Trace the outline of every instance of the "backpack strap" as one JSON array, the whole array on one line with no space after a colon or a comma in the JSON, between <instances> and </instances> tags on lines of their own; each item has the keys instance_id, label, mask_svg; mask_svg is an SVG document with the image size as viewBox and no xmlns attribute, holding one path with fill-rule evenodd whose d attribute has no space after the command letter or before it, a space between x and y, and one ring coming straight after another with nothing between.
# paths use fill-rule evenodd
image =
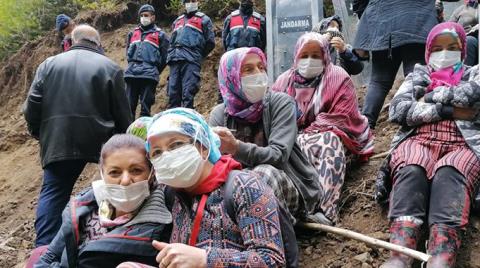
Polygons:
<instances>
[{"instance_id":1,"label":"backpack strap","mask_svg":"<svg viewBox=\"0 0 480 268\"><path fill-rule=\"evenodd\" d=\"M238 224L236 218L234 199L233 193L234 191L234 178L242 171L238 170L232 170L229 174L227 180L223 186L224 190L224 199L225 209L227 214L232 220L235 224Z\"/></svg>"},{"instance_id":2,"label":"backpack strap","mask_svg":"<svg viewBox=\"0 0 480 268\"><path fill-rule=\"evenodd\" d=\"M168 210L171 212L172 210L175 199L175 193L172 187L168 186L165 186L164 191L165 204Z\"/></svg>"}]
</instances>

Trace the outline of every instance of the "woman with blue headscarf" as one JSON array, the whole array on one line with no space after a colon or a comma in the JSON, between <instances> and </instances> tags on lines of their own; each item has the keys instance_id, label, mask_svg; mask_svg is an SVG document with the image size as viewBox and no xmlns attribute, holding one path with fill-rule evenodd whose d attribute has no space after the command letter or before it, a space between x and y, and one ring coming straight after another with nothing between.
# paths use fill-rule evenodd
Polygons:
<instances>
[{"instance_id":1,"label":"woman with blue headscarf","mask_svg":"<svg viewBox=\"0 0 480 268\"><path fill-rule=\"evenodd\" d=\"M285 259L277 205L273 192L255 174L241 171L241 164L228 155L221 156L219 149L220 145L219 138L206 123L200 114L191 109L175 108L156 115L147 130L147 149L150 160L154 168L157 181L172 190L174 196L171 207L173 220L173 227L170 244L154 241L153 246L160 251L157 257L160 267L280 267L285 266ZM235 215L233 220L226 207L226 187L221 187L228 181L233 184L231 197ZM121 267L139 267L125 265Z\"/></svg>"}]
</instances>

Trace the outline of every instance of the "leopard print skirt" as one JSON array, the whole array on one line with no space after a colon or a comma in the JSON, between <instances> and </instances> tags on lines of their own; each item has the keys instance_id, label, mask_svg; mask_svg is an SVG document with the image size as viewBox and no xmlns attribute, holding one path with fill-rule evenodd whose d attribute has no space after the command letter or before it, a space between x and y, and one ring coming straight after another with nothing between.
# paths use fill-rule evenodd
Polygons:
<instances>
[{"instance_id":1,"label":"leopard print skirt","mask_svg":"<svg viewBox=\"0 0 480 268\"><path fill-rule=\"evenodd\" d=\"M311 134L299 134L297 140L302 150L316 170L318 174L318 178L321 188L322 196L319 202L318 207L324 214L327 218L334 222L338 219L340 200L340 196L345 177L347 157L346 156L346 150L340 138L334 133L330 131L326 132Z\"/></svg>"}]
</instances>

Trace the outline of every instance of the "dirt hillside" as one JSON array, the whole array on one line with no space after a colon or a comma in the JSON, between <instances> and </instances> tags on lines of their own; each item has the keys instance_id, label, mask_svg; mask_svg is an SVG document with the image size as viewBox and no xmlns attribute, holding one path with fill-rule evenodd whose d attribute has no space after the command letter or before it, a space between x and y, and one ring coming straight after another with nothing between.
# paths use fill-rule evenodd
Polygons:
<instances>
[{"instance_id":1,"label":"dirt hillside","mask_svg":"<svg viewBox=\"0 0 480 268\"><path fill-rule=\"evenodd\" d=\"M42 182L42 172L39 160L39 149L37 141L29 137L21 111L21 107L37 66L48 57L60 52L57 38L52 31L41 39L23 46L17 53L1 65L0 74L0 261L0 267L22 267L33 245L34 237L33 223L37 198ZM388 224L385 213L372 201L374 183L373 178L382 160L373 160L361 166L350 167L347 178L342 200L343 207L339 226L360 232L384 240L388 240ZM387 251L369 247L363 244L332 235L312 232L307 230L299 230L299 243L302 250L301 267L378 267L388 255ZM91 23L102 31L102 42L107 55L123 67L126 67L125 52L125 36L135 25L131 24L133 16L128 6L121 6L118 11L106 14L92 12L76 17L81 21ZM195 100L197 108L205 116L215 104L217 97L216 77L218 62L222 52L220 38L221 22L216 23L217 46L214 51L203 64L201 89ZM480 221L473 216L471 226L468 231L460 253L459 267L480 267ZM376 152L386 151L396 127L386 122L386 115L384 111L377 129ZM163 72L157 89L156 102L152 111L158 112L166 108L166 81L168 69ZM87 186L95 177L97 166L90 163L78 180L75 191ZM365 88L358 88L359 98L365 94ZM168 25L159 25L166 29Z\"/></svg>"}]
</instances>

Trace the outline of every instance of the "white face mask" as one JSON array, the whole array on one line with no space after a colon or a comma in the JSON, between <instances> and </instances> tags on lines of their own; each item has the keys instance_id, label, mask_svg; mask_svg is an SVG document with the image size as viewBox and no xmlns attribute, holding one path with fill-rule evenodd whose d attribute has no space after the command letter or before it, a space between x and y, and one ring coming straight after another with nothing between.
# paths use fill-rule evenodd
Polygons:
<instances>
[{"instance_id":1,"label":"white face mask","mask_svg":"<svg viewBox=\"0 0 480 268\"><path fill-rule=\"evenodd\" d=\"M191 13L197 11L198 9L198 2L193 2L195 3L185 3L185 9L187 13Z\"/></svg>"},{"instance_id":2,"label":"white face mask","mask_svg":"<svg viewBox=\"0 0 480 268\"><path fill-rule=\"evenodd\" d=\"M196 184L200 178L202 170L206 160L203 159L201 155L193 144L187 144L171 151L165 151L158 157L151 160L152 164L154 168L157 181L175 188L187 188Z\"/></svg>"},{"instance_id":3,"label":"white face mask","mask_svg":"<svg viewBox=\"0 0 480 268\"><path fill-rule=\"evenodd\" d=\"M92 182L92 186L97 203L99 204L103 201L107 201L114 207L118 210L129 213L139 208L146 198L150 195L149 180L146 180L138 182L125 186L114 184L107 184L103 179Z\"/></svg>"},{"instance_id":4,"label":"white face mask","mask_svg":"<svg viewBox=\"0 0 480 268\"><path fill-rule=\"evenodd\" d=\"M151 24L151 19L148 17L140 17L140 22L143 26L147 26Z\"/></svg>"},{"instance_id":5,"label":"white face mask","mask_svg":"<svg viewBox=\"0 0 480 268\"><path fill-rule=\"evenodd\" d=\"M254 103L261 101L265 95L268 87L268 77L266 73L262 71L262 73L241 77L241 82L242 90L245 96L249 102Z\"/></svg>"},{"instance_id":6,"label":"white face mask","mask_svg":"<svg viewBox=\"0 0 480 268\"><path fill-rule=\"evenodd\" d=\"M436 71L442 69L453 66L458 63L461 62L461 51L453 51L444 50L440 51L431 53L429 61L429 65Z\"/></svg>"},{"instance_id":7,"label":"white face mask","mask_svg":"<svg viewBox=\"0 0 480 268\"><path fill-rule=\"evenodd\" d=\"M307 58L305 59L300 59L298 62L297 67L299 74L303 77L307 79L310 79L320 75L324 70L324 65L323 60L319 59Z\"/></svg>"},{"instance_id":8,"label":"white face mask","mask_svg":"<svg viewBox=\"0 0 480 268\"><path fill-rule=\"evenodd\" d=\"M326 29L327 33L328 31L335 32L339 32L339 29L335 27L331 26L330 26Z\"/></svg>"}]
</instances>

